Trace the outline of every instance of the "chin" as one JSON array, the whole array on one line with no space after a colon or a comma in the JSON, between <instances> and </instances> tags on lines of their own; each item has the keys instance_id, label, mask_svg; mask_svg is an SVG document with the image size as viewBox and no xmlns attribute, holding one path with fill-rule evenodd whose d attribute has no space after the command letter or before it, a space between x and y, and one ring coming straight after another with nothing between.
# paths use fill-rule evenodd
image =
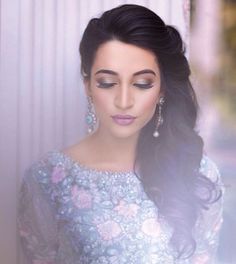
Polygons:
<instances>
[{"instance_id":1,"label":"chin","mask_svg":"<svg viewBox=\"0 0 236 264\"><path fill-rule=\"evenodd\" d=\"M138 135L140 131L130 131L132 130L128 131L123 131L125 130L121 131L122 130L118 131L118 128L116 131L112 131L111 133L113 136L114 137L122 139L125 139L137 136Z\"/></svg>"}]
</instances>

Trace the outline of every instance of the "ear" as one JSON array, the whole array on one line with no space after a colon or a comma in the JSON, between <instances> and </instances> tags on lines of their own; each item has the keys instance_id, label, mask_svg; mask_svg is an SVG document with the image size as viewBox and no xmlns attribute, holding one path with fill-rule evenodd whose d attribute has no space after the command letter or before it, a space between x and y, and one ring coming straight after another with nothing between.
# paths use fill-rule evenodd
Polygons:
<instances>
[{"instance_id":1,"label":"ear","mask_svg":"<svg viewBox=\"0 0 236 264\"><path fill-rule=\"evenodd\" d=\"M163 97L165 98L165 94L164 91L160 91L158 99L158 102L162 96Z\"/></svg>"},{"instance_id":2,"label":"ear","mask_svg":"<svg viewBox=\"0 0 236 264\"><path fill-rule=\"evenodd\" d=\"M84 83L85 91L87 96L91 96L92 92L91 94L90 80L86 78L84 78L83 83Z\"/></svg>"}]
</instances>

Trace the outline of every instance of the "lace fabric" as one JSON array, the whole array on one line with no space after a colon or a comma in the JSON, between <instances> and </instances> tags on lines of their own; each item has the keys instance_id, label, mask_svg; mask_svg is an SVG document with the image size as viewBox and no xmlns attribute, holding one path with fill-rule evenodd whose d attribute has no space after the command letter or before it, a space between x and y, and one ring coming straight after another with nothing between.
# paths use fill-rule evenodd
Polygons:
<instances>
[{"instance_id":1,"label":"lace fabric","mask_svg":"<svg viewBox=\"0 0 236 264\"><path fill-rule=\"evenodd\" d=\"M22 246L29 264L72 264L83 263L104 264L112 263L121 264L125 263L136 264L175 264L193 264L214 263L214 258L218 243L219 230L222 223L222 198L207 211L204 211L198 221L195 236L197 243L197 249L193 257L189 260L175 261L173 252L168 243L172 233L172 229L159 214L155 205L147 196L138 177L132 172L121 172L103 171L89 168L74 161L64 154L58 151L53 151L48 153L38 162L32 165L27 171L22 183L18 214L18 228ZM200 170L212 180L218 180L220 188L223 188L217 166L205 155L202 160Z\"/></svg>"}]
</instances>

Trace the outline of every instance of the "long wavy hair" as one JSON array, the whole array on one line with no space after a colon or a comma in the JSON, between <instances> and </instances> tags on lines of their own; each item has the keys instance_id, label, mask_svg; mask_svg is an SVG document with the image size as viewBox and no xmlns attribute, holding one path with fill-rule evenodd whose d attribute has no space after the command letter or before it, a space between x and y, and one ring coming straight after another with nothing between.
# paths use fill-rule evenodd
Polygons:
<instances>
[{"instance_id":1,"label":"long wavy hair","mask_svg":"<svg viewBox=\"0 0 236 264\"><path fill-rule=\"evenodd\" d=\"M193 236L193 230L202 208L207 209L209 205L217 200L221 194L216 188L216 184L199 172L200 164L203 154L203 141L195 130L198 108L196 97L189 79L190 73L189 65L185 55L185 48L179 32L172 26L166 25L160 17L149 9L139 5L125 4L104 12L100 18L94 18L90 20L85 30L80 44L81 66L81 72L84 78L90 78L91 69L96 52L100 45L111 40L117 40L143 48L154 53L161 71L161 88L164 93L165 101L163 108L163 115L164 123L159 129L159 138L154 138L152 134L155 128L156 120L155 118L158 114L158 106L153 117L141 131L138 140L134 170L138 163L140 179L147 195L156 205L159 211L173 228L173 232L170 242L177 253L177 258L183 257L188 258L193 254L196 248L196 242Z\"/></svg>"}]
</instances>

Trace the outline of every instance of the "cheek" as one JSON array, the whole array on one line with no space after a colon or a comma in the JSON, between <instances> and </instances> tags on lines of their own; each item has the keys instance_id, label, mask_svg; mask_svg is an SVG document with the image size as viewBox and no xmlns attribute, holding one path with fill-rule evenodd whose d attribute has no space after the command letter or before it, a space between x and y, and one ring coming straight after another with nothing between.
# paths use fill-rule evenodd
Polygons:
<instances>
[{"instance_id":1,"label":"cheek","mask_svg":"<svg viewBox=\"0 0 236 264\"><path fill-rule=\"evenodd\" d=\"M104 110L108 108L110 99L109 95L106 93L102 93L102 92L100 93L94 93L94 95L93 99L94 105L96 112L104 112Z\"/></svg>"},{"instance_id":2,"label":"cheek","mask_svg":"<svg viewBox=\"0 0 236 264\"><path fill-rule=\"evenodd\" d=\"M157 105L158 97L157 95L151 95L153 96L141 97L140 100L140 104L142 109L141 110L148 115L150 115L154 114L155 110Z\"/></svg>"}]
</instances>

